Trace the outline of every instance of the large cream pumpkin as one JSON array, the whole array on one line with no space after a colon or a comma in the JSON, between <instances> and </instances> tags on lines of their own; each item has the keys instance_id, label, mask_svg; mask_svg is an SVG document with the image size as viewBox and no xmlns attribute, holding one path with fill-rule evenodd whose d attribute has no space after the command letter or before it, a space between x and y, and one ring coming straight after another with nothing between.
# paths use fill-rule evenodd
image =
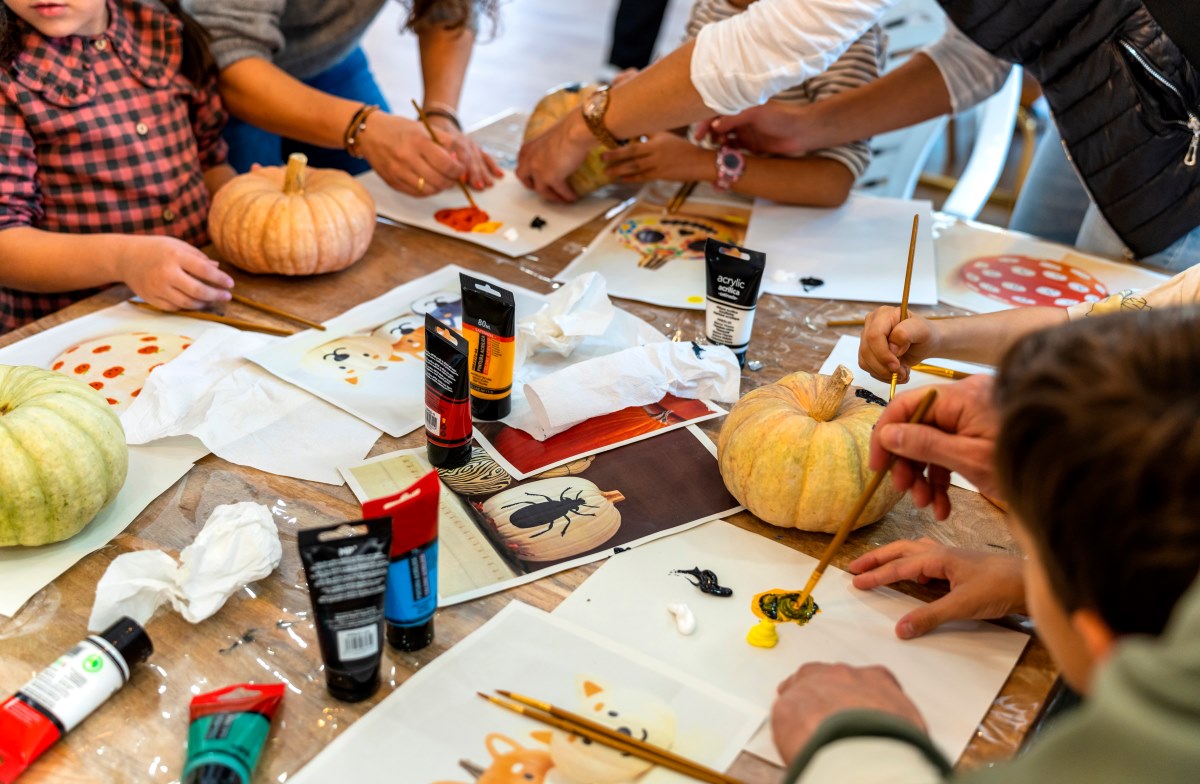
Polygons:
<instances>
[{"instance_id":1,"label":"large cream pumpkin","mask_svg":"<svg viewBox=\"0 0 1200 784\"><path fill-rule=\"evenodd\" d=\"M344 171L327 169L306 169L307 157L293 152L286 167L265 167L236 177L217 192L209 214L209 235L225 260L248 272L305 275L332 272L348 267L364 255L370 243L375 225L374 199L361 184Z\"/></svg>"},{"instance_id":2,"label":"large cream pumpkin","mask_svg":"<svg viewBox=\"0 0 1200 784\"><path fill-rule=\"evenodd\" d=\"M72 537L88 524L104 506L113 500L125 482L129 454L120 422L101 394L79 381L51 371L33 367L0 365L0 546L49 544Z\"/></svg>"},{"instance_id":3,"label":"large cream pumpkin","mask_svg":"<svg viewBox=\"0 0 1200 784\"><path fill-rule=\"evenodd\" d=\"M778 526L833 533L851 511L873 473L868 466L870 433L883 410L855 396L850 385L854 375L841 365L832 377L799 372L748 393L735 405L723 424L718 443L719 470L730 493L760 519ZM886 479L853 527L859 527L877 521L893 507L902 495Z\"/></svg>"},{"instance_id":4,"label":"large cream pumpkin","mask_svg":"<svg viewBox=\"0 0 1200 784\"><path fill-rule=\"evenodd\" d=\"M528 119L524 134L524 140L529 141L545 132L560 119L578 108L598 89L599 85L574 83L561 86L550 91L538 103ZM568 177L568 184L578 196L585 196L613 181L605 173L604 163L600 156L605 152L605 146L598 144L589 151L582 165Z\"/></svg>"},{"instance_id":5,"label":"large cream pumpkin","mask_svg":"<svg viewBox=\"0 0 1200 784\"><path fill-rule=\"evenodd\" d=\"M536 480L510 488L489 498L478 508L503 545L514 557L525 561L544 562L560 560L584 553L602 545L614 536L620 528L621 515L614 504L625 499L619 491L602 492L593 482L573 476Z\"/></svg>"}]
</instances>

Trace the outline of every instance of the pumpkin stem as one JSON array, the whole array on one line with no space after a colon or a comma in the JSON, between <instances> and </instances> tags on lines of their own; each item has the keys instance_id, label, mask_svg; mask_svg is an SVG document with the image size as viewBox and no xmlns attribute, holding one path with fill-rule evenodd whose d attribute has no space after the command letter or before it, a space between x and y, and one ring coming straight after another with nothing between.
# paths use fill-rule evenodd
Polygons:
<instances>
[{"instance_id":1,"label":"pumpkin stem","mask_svg":"<svg viewBox=\"0 0 1200 784\"><path fill-rule=\"evenodd\" d=\"M605 499L614 504L619 502L625 500L625 496L619 491L602 491L601 494Z\"/></svg>"},{"instance_id":2,"label":"pumpkin stem","mask_svg":"<svg viewBox=\"0 0 1200 784\"><path fill-rule=\"evenodd\" d=\"M809 413L812 418L819 422L827 422L833 419L840 408L846 392L853 380L853 373L843 365L839 365L832 376L819 376L817 397Z\"/></svg>"},{"instance_id":3,"label":"pumpkin stem","mask_svg":"<svg viewBox=\"0 0 1200 784\"><path fill-rule=\"evenodd\" d=\"M305 168L308 162L307 156L303 153L293 152L289 156L285 173L283 192L287 195L303 194L304 190L304 180Z\"/></svg>"}]
</instances>

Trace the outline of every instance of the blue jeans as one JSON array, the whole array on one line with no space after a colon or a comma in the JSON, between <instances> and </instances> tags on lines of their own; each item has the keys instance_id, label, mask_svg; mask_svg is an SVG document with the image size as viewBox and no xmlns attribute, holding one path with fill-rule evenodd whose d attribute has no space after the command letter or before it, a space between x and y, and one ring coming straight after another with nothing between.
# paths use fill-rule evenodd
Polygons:
<instances>
[{"instance_id":1,"label":"blue jeans","mask_svg":"<svg viewBox=\"0 0 1200 784\"><path fill-rule=\"evenodd\" d=\"M343 150L320 147L276 135L233 117L222 133L229 146L229 162L239 173L248 171L253 163L269 166L281 165L292 152L301 152L308 156L309 164L317 168L338 168L355 175L367 171L370 167L367 161L353 157ZM389 107L371 72L365 55L361 48L356 48L340 62L323 72L303 81L306 85L326 93L363 104L379 105L383 111L389 111Z\"/></svg>"},{"instance_id":2,"label":"blue jeans","mask_svg":"<svg viewBox=\"0 0 1200 784\"><path fill-rule=\"evenodd\" d=\"M1083 251L1118 260L1128 260L1134 258L1096 207L1092 204L1087 211L1075 245ZM1137 260L1138 264L1154 267L1170 273L1178 273L1200 263L1200 224L1161 252Z\"/></svg>"},{"instance_id":3,"label":"blue jeans","mask_svg":"<svg viewBox=\"0 0 1200 784\"><path fill-rule=\"evenodd\" d=\"M1036 147L1028 175L1013 210L1008 228L1068 245L1074 243L1091 200L1080 182L1063 149L1058 131L1051 118Z\"/></svg>"}]
</instances>

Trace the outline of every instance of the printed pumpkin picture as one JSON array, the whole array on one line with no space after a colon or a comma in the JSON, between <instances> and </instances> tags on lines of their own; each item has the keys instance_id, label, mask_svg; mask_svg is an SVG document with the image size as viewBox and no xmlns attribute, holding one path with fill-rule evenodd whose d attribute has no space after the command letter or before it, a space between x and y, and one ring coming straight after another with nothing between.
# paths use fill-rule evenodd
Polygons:
<instances>
[{"instance_id":1,"label":"printed pumpkin picture","mask_svg":"<svg viewBox=\"0 0 1200 784\"><path fill-rule=\"evenodd\" d=\"M561 560L581 554L604 544L616 534L621 525L621 512L614 506L625 498L618 490L603 491L593 483L576 475L537 480L496 494L476 507L483 515L486 523L504 548L521 561L545 562Z\"/></svg>"},{"instance_id":2,"label":"printed pumpkin picture","mask_svg":"<svg viewBox=\"0 0 1200 784\"><path fill-rule=\"evenodd\" d=\"M140 393L150 373L158 367L178 357L192 343L192 338L178 334L134 332L93 339L69 348L51 362L49 369L82 381L98 392L118 414L127 408Z\"/></svg>"}]
</instances>

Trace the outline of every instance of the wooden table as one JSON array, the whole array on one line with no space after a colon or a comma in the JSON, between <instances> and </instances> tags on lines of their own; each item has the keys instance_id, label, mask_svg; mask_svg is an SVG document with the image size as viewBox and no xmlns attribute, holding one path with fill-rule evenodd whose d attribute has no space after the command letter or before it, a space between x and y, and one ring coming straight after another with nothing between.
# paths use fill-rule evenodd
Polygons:
<instances>
[{"instance_id":1,"label":"wooden table","mask_svg":"<svg viewBox=\"0 0 1200 784\"><path fill-rule=\"evenodd\" d=\"M0 692L10 692L84 636L96 584L116 555L148 547L177 551L192 540L214 505L251 499L282 510L283 561L275 573L234 596L217 615L196 627L165 610L147 624L156 652L123 690L33 767L21 782L178 782L183 762L189 701L194 694L246 680L285 679L291 686L264 754L256 782L282 782L416 670L474 630L514 598L550 611L598 566L584 566L500 594L438 611L436 643L417 654L383 653L383 687L373 699L351 706L328 697L295 542L297 529L358 518L359 506L348 489L276 476L232 464L210 454L108 546L86 558L33 598L14 619L0 618ZM366 257L350 269L332 275L297 280L232 272L239 292L321 321L450 262L541 292L550 292L549 277L567 263L605 223L599 218L541 252L519 260L506 259L469 244L409 228L380 224ZM870 306L767 296L760 303L749 357L763 362L762 370L744 373L743 393L795 370L816 371L842 331L824 328L824 319L862 315ZM895 539L925 537L986 550L1013 550L1001 513L978 495L951 488L955 511L950 521L939 524L905 500L881 522L854 533L833 565L842 566L868 549ZM959 764L966 769L1012 755L1047 698L1056 675L1045 648L1032 641ZM703 332L703 312L678 312L621 300L618 304L670 335L680 328L685 339ZM123 300L130 294L120 286L1 338L2 345ZM818 557L828 537L771 527L745 512L731 522ZM732 770L748 782L777 782L778 770L744 753ZM381 437L371 455L424 444L419 430L402 438ZM900 589L928 599L936 595L934 589L910 584ZM235 306L230 312L268 324L270 318ZM722 420L702 425L715 441Z\"/></svg>"}]
</instances>

